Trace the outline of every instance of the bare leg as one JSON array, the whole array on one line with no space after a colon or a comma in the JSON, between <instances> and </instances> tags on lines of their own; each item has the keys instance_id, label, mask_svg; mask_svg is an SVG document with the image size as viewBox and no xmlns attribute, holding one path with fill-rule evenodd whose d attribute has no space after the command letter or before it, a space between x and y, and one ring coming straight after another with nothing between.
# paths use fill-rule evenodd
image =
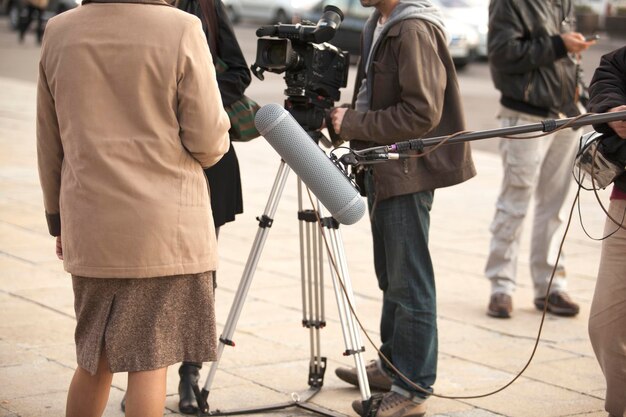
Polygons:
<instances>
[{"instance_id":1,"label":"bare leg","mask_svg":"<svg viewBox=\"0 0 626 417\"><path fill-rule=\"evenodd\" d=\"M161 417L164 411L166 392L166 383L167 367L149 371L131 372L128 375L128 389L126 395L126 417Z\"/></svg>"},{"instance_id":2,"label":"bare leg","mask_svg":"<svg viewBox=\"0 0 626 417\"><path fill-rule=\"evenodd\" d=\"M103 353L100 358L97 371L93 376L83 368L77 367L69 389L66 408L66 417L98 417L102 416L107 403L113 375L109 370L108 361L105 353Z\"/></svg>"}]
</instances>

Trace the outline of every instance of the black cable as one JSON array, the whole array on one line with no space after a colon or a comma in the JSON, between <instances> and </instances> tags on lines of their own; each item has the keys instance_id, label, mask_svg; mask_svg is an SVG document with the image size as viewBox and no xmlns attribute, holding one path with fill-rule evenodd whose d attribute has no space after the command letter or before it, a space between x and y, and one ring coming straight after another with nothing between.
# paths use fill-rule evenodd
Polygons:
<instances>
[{"instance_id":1,"label":"black cable","mask_svg":"<svg viewBox=\"0 0 626 417\"><path fill-rule=\"evenodd\" d=\"M549 294L562 252L563 246L571 225L574 211L578 203L580 215L580 189L583 188L581 182L576 180L579 186L570 210L566 226L559 248L555 262L548 284L545 297L544 307L533 349L525 365L509 382L497 389L486 393L468 396L446 395L428 391L413 382L395 367L391 361L379 350L357 315L348 293L325 235L319 214L315 211L318 220L317 224L321 232L329 259L337 276L351 312L368 341L383 361L397 376L414 389L427 395L445 399L475 399L487 397L500 392L512 385L526 370L534 358L539 344L547 312ZM568 127L574 122L585 117L590 113L578 116L559 128L552 128L549 132L531 136L503 136L508 139L531 139L546 136ZM613 219L603 205L598 194L594 176L592 174L592 188L600 205L607 216L618 226L617 230L601 239L608 238L620 228L625 228L622 224ZM450 139L466 132L458 132L445 138L428 152L420 153L410 157L422 157L434 151ZM307 188L310 201L313 206L313 200L309 189ZM596 156L597 148L592 156ZM626 216L626 209L622 221Z\"/></svg>"}]
</instances>

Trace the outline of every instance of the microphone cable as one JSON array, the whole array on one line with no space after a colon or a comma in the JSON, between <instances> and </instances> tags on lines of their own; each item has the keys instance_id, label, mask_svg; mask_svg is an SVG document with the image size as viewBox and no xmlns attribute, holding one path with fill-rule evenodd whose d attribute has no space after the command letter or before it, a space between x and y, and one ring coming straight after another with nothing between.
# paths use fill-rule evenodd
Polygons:
<instances>
[{"instance_id":1,"label":"microphone cable","mask_svg":"<svg viewBox=\"0 0 626 417\"><path fill-rule=\"evenodd\" d=\"M530 357L522 369L507 383L501 387L486 393L466 396L438 394L427 390L413 382L394 366L392 362L382 353L365 328L357 314L351 301L335 260L323 230L322 223L318 212L314 210L326 249L330 261L346 298L349 308L363 333L368 341L379 356L392 371L407 384L418 391L431 396L446 399L475 399L487 397L500 392L512 385L526 370L532 361L538 347L544 324L547 311L548 303L544 302L544 307L536 339ZM564 242L570 227L574 209L578 198L577 194L571 207L565 231L560 243L556 261L549 280L545 298L547 300L549 293L562 251ZM312 197L307 187L310 200L312 204Z\"/></svg>"},{"instance_id":2,"label":"microphone cable","mask_svg":"<svg viewBox=\"0 0 626 417\"><path fill-rule=\"evenodd\" d=\"M393 372L409 386L426 395L444 399L451 399L462 400L483 398L494 395L506 389L524 374L534 358L540 342L548 307L547 301L562 252L565 240L569 232L575 208L579 205L580 185L572 203L563 236L560 242L555 264L551 273L546 292L544 306L539 326L531 354L522 369L508 382L499 388L485 393L472 395L447 395L429 391L416 384L395 367L389 358L382 353L366 329L356 312L340 273L323 229L322 221L317 210L313 210L324 242L325 248L333 269L338 278L342 291L346 297L349 308L365 337L378 355ZM548 132L530 136L502 136L508 139L522 140L543 137L569 127L574 122L588 115L582 114L563 125ZM448 136L428 151L410 155L407 157L423 157L433 152L452 138L467 132L463 131ZM603 210L610 219L623 228L625 228L611 217L601 203ZM311 193L307 186L307 191L311 205L315 207ZM599 202L599 196L595 190L594 191ZM592 182L595 188L595 182L592 175Z\"/></svg>"}]
</instances>

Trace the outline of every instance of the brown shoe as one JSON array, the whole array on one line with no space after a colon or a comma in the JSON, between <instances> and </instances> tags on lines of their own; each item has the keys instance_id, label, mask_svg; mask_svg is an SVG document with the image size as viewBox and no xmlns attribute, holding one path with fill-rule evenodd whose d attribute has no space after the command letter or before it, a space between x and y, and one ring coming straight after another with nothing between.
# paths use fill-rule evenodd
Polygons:
<instances>
[{"instance_id":1,"label":"brown shoe","mask_svg":"<svg viewBox=\"0 0 626 417\"><path fill-rule=\"evenodd\" d=\"M388 392L383 395L375 416L378 417L423 417L426 412L426 406L425 402L419 403L419 404L406 397L395 392ZM352 407L355 412L361 416L363 415L363 404L359 399L352 402Z\"/></svg>"},{"instance_id":2,"label":"brown shoe","mask_svg":"<svg viewBox=\"0 0 626 417\"><path fill-rule=\"evenodd\" d=\"M552 292L547 298L548 302L547 311L555 315L569 317L576 316L579 312L579 305L571 300L568 294L564 292ZM538 310L543 311L545 307L545 297L534 298L534 305Z\"/></svg>"},{"instance_id":3,"label":"brown shoe","mask_svg":"<svg viewBox=\"0 0 626 417\"><path fill-rule=\"evenodd\" d=\"M370 388L370 389L374 390L389 391L391 387L392 381L391 377L381 370L376 360L371 360L365 368ZM342 380L353 385L358 386L358 377L356 368L349 368L341 367L335 369L335 374Z\"/></svg>"},{"instance_id":4,"label":"brown shoe","mask_svg":"<svg viewBox=\"0 0 626 417\"><path fill-rule=\"evenodd\" d=\"M512 311L512 299L510 295L503 293L494 293L491 297L487 312L489 316L497 318L510 318Z\"/></svg>"}]
</instances>

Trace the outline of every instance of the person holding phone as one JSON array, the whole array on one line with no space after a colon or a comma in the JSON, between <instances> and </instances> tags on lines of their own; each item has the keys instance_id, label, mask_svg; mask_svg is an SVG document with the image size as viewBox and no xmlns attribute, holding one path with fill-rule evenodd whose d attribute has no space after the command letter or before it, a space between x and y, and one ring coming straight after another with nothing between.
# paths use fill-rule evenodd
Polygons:
<instances>
[{"instance_id":1,"label":"person holding phone","mask_svg":"<svg viewBox=\"0 0 626 417\"><path fill-rule=\"evenodd\" d=\"M530 253L530 273L533 285L533 306L541 312L546 308L550 314L570 317L579 314L579 305L567 294L566 275L563 256L555 266L558 234L562 221L560 213L571 183L570 172L580 135L573 129L564 129L542 137L531 139L501 139L500 148L504 173L493 219L490 228L492 236L484 274L491 282L491 292L487 312L489 316L497 318L510 318L513 311L512 295L516 288L518 262L523 225L532 198L535 204ZM488 58L493 82L501 94L498 117L503 128L539 122L547 118L574 117L584 111L579 101L578 86L578 66L574 57L589 48L595 41L588 41L573 28L573 4L571 0L552 2L541 0L518 1L514 0L492 0L489 7ZM556 272L549 294L545 296L551 276L556 267Z\"/></svg>"}]
</instances>

